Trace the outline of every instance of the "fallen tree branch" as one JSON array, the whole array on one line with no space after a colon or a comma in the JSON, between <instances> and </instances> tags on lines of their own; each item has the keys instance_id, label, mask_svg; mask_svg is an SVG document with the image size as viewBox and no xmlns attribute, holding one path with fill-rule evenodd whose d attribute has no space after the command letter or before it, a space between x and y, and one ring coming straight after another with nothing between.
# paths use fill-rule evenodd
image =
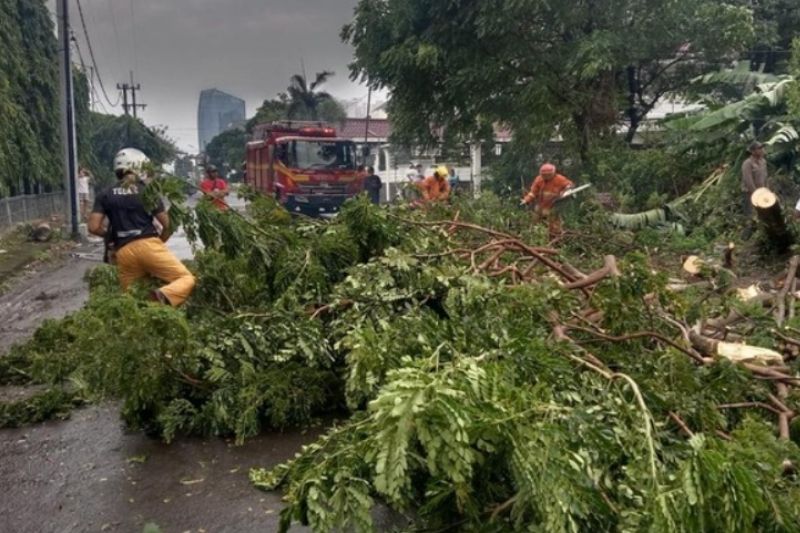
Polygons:
<instances>
[{"instance_id":1,"label":"fallen tree branch","mask_svg":"<svg viewBox=\"0 0 800 533\"><path fill-rule=\"evenodd\" d=\"M721 410L730 409L760 408L771 412L777 415L781 415L781 411L770 405L766 403L762 402L740 402L736 403L723 404L716 407Z\"/></svg>"},{"instance_id":2,"label":"fallen tree branch","mask_svg":"<svg viewBox=\"0 0 800 533\"><path fill-rule=\"evenodd\" d=\"M781 289L776 297L778 306L775 315L775 319L778 325L781 326L786 318L786 304L787 296L796 278L798 267L800 264L800 256L793 256L790 261L786 278Z\"/></svg>"},{"instance_id":3,"label":"fallen tree branch","mask_svg":"<svg viewBox=\"0 0 800 533\"><path fill-rule=\"evenodd\" d=\"M669 412L669 418L673 420L686 435L690 438L694 436L694 434L688 426L682 419L680 416L673 412Z\"/></svg>"},{"instance_id":4,"label":"fallen tree branch","mask_svg":"<svg viewBox=\"0 0 800 533\"><path fill-rule=\"evenodd\" d=\"M618 277L620 273L617 267L616 259L613 255L609 255L604 258L604 266L600 269L579 280L566 284L565 288L569 290L582 289L592 286L609 277Z\"/></svg>"},{"instance_id":5,"label":"fallen tree branch","mask_svg":"<svg viewBox=\"0 0 800 533\"><path fill-rule=\"evenodd\" d=\"M697 354L675 342L655 332L643 331L645 332L637 332L621 336L614 336L605 334L596 330L575 326L569 326L568 329L582 332L593 335L603 340L614 342L624 342L637 339L648 338L657 340L674 348L685 354L700 364L705 364L704 359Z\"/></svg>"},{"instance_id":6,"label":"fallen tree branch","mask_svg":"<svg viewBox=\"0 0 800 533\"><path fill-rule=\"evenodd\" d=\"M731 343L707 338L694 331L690 331L689 335L692 343L696 349L707 355L724 358L734 363L742 364L748 368L756 366L749 363L751 361L757 361L764 364L777 363L783 363L783 357L776 352L765 348L743 344ZM761 365L758 369L765 369Z\"/></svg>"}]
</instances>

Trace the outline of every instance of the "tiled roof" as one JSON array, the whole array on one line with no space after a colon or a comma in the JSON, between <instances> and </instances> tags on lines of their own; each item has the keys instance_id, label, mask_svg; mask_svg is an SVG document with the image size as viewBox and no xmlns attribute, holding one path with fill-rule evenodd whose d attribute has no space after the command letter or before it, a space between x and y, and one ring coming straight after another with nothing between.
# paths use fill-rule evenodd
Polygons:
<instances>
[{"instance_id":1,"label":"tiled roof","mask_svg":"<svg viewBox=\"0 0 800 533\"><path fill-rule=\"evenodd\" d=\"M363 141L365 135L366 119L362 118L347 118L343 124L338 126L337 131L338 136L350 139ZM385 141L390 137L392 130L392 126L389 119L370 119L368 138L371 141ZM512 137L512 131L506 127L499 124L495 124L494 129L495 139L499 142L509 142Z\"/></svg>"},{"instance_id":2,"label":"tiled roof","mask_svg":"<svg viewBox=\"0 0 800 533\"><path fill-rule=\"evenodd\" d=\"M347 118L344 123L337 128L337 133L339 137L347 138L356 140L360 139L363 140L365 136L367 126L365 118ZM373 141L378 140L386 141L391 134L391 125L388 119L370 119L368 128L368 139Z\"/></svg>"}]
</instances>

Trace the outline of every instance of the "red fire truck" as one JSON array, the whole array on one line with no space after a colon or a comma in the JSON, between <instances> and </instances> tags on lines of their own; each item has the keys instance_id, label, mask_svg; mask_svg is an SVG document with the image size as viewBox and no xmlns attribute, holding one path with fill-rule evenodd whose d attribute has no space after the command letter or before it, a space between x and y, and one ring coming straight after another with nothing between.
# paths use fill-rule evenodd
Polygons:
<instances>
[{"instance_id":1,"label":"red fire truck","mask_svg":"<svg viewBox=\"0 0 800 533\"><path fill-rule=\"evenodd\" d=\"M336 137L335 129L326 124L314 122L283 121L256 126L252 142L247 143L246 183L257 191L274 196L290 211L316 217L334 215L346 200L362 191L364 175L357 171L357 152L355 144L349 140Z\"/></svg>"}]
</instances>

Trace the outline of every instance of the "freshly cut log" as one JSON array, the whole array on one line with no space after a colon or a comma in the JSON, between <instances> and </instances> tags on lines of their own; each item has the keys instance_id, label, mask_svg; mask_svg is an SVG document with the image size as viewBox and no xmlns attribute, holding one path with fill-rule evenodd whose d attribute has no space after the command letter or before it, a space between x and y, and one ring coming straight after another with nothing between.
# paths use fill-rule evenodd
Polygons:
<instances>
[{"instance_id":1,"label":"freshly cut log","mask_svg":"<svg viewBox=\"0 0 800 533\"><path fill-rule=\"evenodd\" d=\"M757 298L763 293L757 285L753 284L748 287L744 288L740 288L736 289L737 300L744 302L748 302Z\"/></svg>"},{"instance_id":2,"label":"freshly cut log","mask_svg":"<svg viewBox=\"0 0 800 533\"><path fill-rule=\"evenodd\" d=\"M694 347L706 354L726 359L734 363L739 364L748 363L765 366L770 365L779 365L783 364L784 360L782 355L772 350L766 348L737 343L725 342L707 338L693 330L689 332L689 336Z\"/></svg>"},{"instance_id":3,"label":"freshly cut log","mask_svg":"<svg viewBox=\"0 0 800 533\"><path fill-rule=\"evenodd\" d=\"M760 221L769 239L779 251L784 251L790 247L793 242L793 238L786 223L777 195L767 188L759 188L751 194L751 202Z\"/></svg>"},{"instance_id":4,"label":"freshly cut log","mask_svg":"<svg viewBox=\"0 0 800 533\"><path fill-rule=\"evenodd\" d=\"M699 257L695 255L690 255L692 256L687 257L683 265L683 270L692 276L699 276L702 270L706 265L704 261Z\"/></svg>"}]
</instances>

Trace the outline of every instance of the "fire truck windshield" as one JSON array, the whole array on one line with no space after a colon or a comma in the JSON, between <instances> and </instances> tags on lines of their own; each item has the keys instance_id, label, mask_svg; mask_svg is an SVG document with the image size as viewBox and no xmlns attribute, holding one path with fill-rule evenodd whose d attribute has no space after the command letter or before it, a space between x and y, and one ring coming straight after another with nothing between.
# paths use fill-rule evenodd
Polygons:
<instances>
[{"instance_id":1,"label":"fire truck windshield","mask_svg":"<svg viewBox=\"0 0 800 533\"><path fill-rule=\"evenodd\" d=\"M352 170L356 168L356 154L355 145L349 141L318 141L292 140L276 145L276 158L290 168L303 169L323 169Z\"/></svg>"}]
</instances>

